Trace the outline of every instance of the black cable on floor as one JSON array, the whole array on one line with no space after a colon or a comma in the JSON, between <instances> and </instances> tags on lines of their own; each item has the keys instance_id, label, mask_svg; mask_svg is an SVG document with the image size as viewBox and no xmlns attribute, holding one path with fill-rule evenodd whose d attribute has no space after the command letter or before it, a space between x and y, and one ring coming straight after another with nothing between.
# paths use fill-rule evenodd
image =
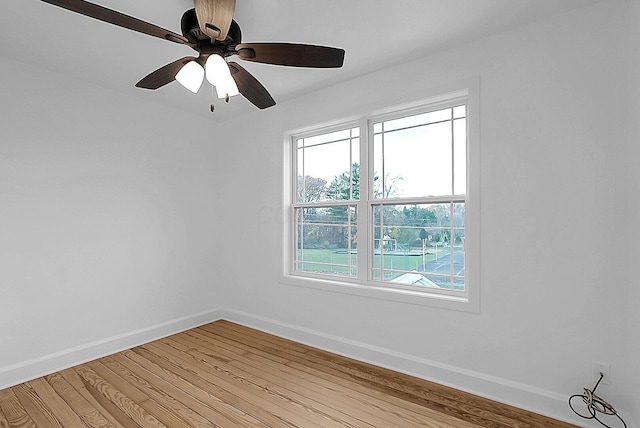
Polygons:
<instances>
[{"instance_id":1,"label":"black cable on floor","mask_svg":"<svg viewBox=\"0 0 640 428\"><path fill-rule=\"evenodd\" d=\"M569 405L572 411L579 416L585 419L593 419L597 421L605 427L609 428L613 428L612 426L608 425L599 418L598 414L616 417L621 423L623 428L627 428L626 423L613 407L599 396L594 393L604 377L603 373L600 373L600 377L592 390L584 388L584 394L576 394L569 397ZM581 398L589 414L588 416L580 413L574 407L572 401L577 398Z\"/></svg>"}]
</instances>

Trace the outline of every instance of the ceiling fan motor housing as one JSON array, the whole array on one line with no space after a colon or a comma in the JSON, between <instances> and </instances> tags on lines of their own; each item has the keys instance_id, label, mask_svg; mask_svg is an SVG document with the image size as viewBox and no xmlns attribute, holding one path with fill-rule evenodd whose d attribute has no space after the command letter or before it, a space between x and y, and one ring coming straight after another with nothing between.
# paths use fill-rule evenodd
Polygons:
<instances>
[{"instance_id":1,"label":"ceiling fan motor housing","mask_svg":"<svg viewBox=\"0 0 640 428\"><path fill-rule=\"evenodd\" d=\"M210 38L207 34L203 33L200 26L195 9L190 9L183 14L181 22L181 27L183 35L192 43L192 48L202 55L209 55L215 53L225 57L235 54L235 48L237 44L241 43L242 39L242 34L239 25L232 19L226 38L222 41Z\"/></svg>"}]
</instances>

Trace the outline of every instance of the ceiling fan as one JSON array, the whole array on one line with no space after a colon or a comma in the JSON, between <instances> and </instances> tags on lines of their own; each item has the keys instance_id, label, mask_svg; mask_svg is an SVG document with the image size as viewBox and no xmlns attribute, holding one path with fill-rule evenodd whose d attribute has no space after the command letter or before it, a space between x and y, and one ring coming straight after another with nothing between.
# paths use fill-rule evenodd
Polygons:
<instances>
[{"instance_id":1,"label":"ceiling fan","mask_svg":"<svg viewBox=\"0 0 640 428\"><path fill-rule=\"evenodd\" d=\"M175 80L193 92L198 92L205 77L215 87L219 98L224 98L228 101L231 96L241 94L258 108L265 109L276 104L271 95L257 79L236 62L228 62L227 58L234 56L246 61L285 66L319 68L342 68L345 53L343 49L305 44L283 43L242 43L242 35L240 27L233 19L236 0L194 0L194 8L186 11L182 16L181 25L182 35L108 8L82 0L41 0L41 1L109 23L138 32L188 46L198 52L198 57L186 56L162 67L146 76L137 83L136 87L155 90Z\"/></svg>"}]
</instances>

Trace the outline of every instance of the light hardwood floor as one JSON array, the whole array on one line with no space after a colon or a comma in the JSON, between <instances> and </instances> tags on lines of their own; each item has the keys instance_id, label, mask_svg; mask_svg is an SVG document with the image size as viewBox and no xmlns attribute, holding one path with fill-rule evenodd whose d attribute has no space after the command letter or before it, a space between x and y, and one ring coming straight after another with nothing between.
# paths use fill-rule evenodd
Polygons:
<instances>
[{"instance_id":1,"label":"light hardwood floor","mask_svg":"<svg viewBox=\"0 0 640 428\"><path fill-rule=\"evenodd\" d=\"M457 427L566 427L570 425L401 374L332 354L225 321L220 321L0 391L0 427L209 427Z\"/></svg>"}]
</instances>

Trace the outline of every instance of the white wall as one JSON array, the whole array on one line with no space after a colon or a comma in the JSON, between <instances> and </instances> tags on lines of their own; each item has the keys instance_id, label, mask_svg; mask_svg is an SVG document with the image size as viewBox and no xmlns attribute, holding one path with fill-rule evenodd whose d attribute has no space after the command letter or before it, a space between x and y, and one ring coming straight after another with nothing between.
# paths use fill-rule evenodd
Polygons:
<instances>
[{"instance_id":1,"label":"white wall","mask_svg":"<svg viewBox=\"0 0 640 428\"><path fill-rule=\"evenodd\" d=\"M630 14L627 2L607 2L382 71L242 117L218 127L126 96L0 58L0 387L95 355L224 315L228 318L564 419L572 418L564 399L591 384L591 360L606 361L612 365L613 384L599 391L620 410L640 421L638 394L640 350L638 335L640 292L634 285L640 243L638 173L626 159L639 159L640 71L640 13L636 0ZM385 301L282 284L282 132L423 98L436 88L476 76L481 81L481 312L474 314ZM628 225L628 238L620 225Z\"/></svg>"},{"instance_id":2,"label":"white wall","mask_svg":"<svg viewBox=\"0 0 640 428\"><path fill-rule=\"evenodd\" d=\"M241 118L229 124L228 137L238 141L225 147L221 176L233 178L233 185L221 189L221 198L234 208L221 213L224 227L218 235L226 247L220 258L222 280L225 284L230 318L459 387L563 419L573 418L565 399L591 385L591 361L596 360L611 363L614 384L598 391L614 404L626 402L624 345L634 333L625 327L628 323L625 246L620 227L625 222L624 190L627 128L627 5L623 2L606 2L429 57L372 73L365 77L279 104L276 108ZM281 282L282 185L281 181L283 132L418 99L434 88L475 76L481 81L481 313L473 314L391 302L288 285Z\"/></svg>"},{"instance_id":3,"label":"white wall","mask_svg":"<svg viewBox=\"0 0 640 428\"><path fill-rule=\"evenodd\" d=\"M212 316L208 311L220 307L219 296L214 285L216 269L212 263L217 244L212 238L218 205L215 185L215 172L207 158L212 158L216 140L211 137L209 124L81 81L76 81L0 57L0 387L87 358L198 322Z\"/></svg>"},{"instance_id":4,"label":"white wall","mask_svg":"<svg viewBox=\"0 0 640 428\"><path fill-rule=\"evenodd\" d=\"M638 165L640 158L640 27L640 1L632 0L630 4L629 20L630 24L629 48L629 150L626 165L628 169L628 183L627 192L629 196L628 209L628 219L625 224L629 225L629 239L628 264L629 268L628 287L629 291L628 306L629 319L628 340L629 345L627 374L628 386L628 407L631 411L636 425L640 426L640 280L640 265L637 261L640 257L640 195L640 169Z\"/></svg>"}]
</instances>

